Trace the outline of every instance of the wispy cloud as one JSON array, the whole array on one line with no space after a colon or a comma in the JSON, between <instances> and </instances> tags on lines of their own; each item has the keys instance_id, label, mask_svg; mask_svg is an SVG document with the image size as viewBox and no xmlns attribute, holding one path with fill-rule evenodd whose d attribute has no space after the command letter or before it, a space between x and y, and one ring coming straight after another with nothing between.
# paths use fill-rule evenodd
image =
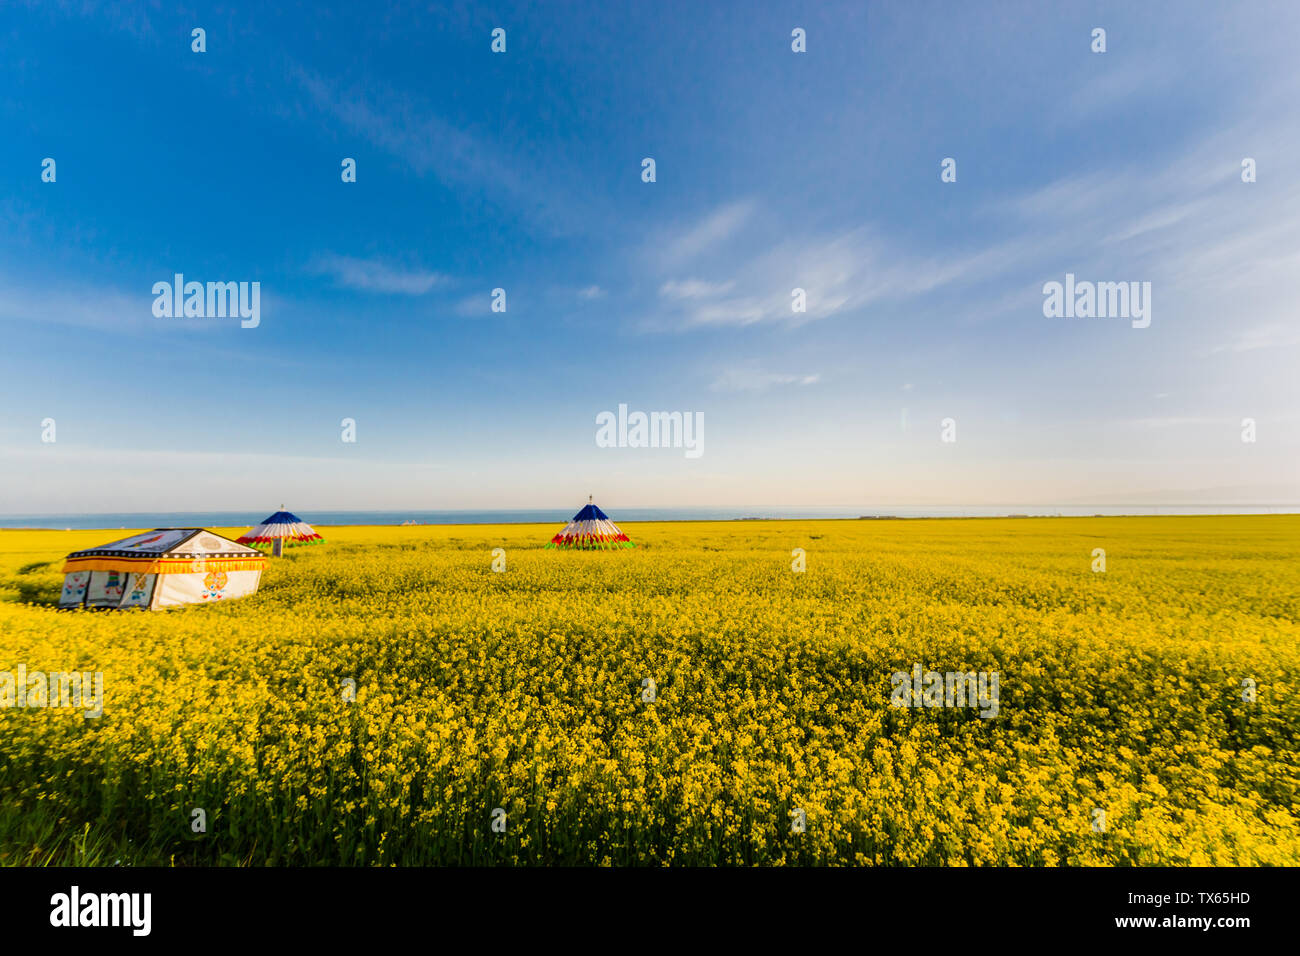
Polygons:
<instances>
[{"instance_id":1,"label":"wispy cloud","mask_svg":"<svg viewBox=\"0 0 1300 956\"><path fill-rule=\"evenodd\" d=\"M1265 325L1248 328L1242 331L1232 341L1212 347L1207 354L1213 354L1221 352L1247 352L1265 349L1285 349L1300 346L1300 325L1294 324L1271 323Z\"/></svg>"},{"instance_id":2,"label":"wispy cloud","mask_svg":"<svg viewBox=\"0 0 1300 956\"><path fill-rule=\"evenodd\" d=\"M669 276L659 284L660 313L649 327L682 329L705 326L744 326L762 323L781 323L794 326L859 310L878 303L904 301L947 285L993 277L1031 254L1035 245L1027 241L995 244L971 253L942 256L918 256L868 226L833 234L789 237L777 240L756 254L727 258L723 249L692 266L695 276ZM704 231L722 241L716 212L704 219ZM727 272L731 278L699 278L700 272ZM701 233L701 225L688 228L688 237Z\"/></svg>"},{"instance_id":3,"label":"wispy cloud","mask_svg":"<svg viewBox=\"0 0 1300 956\"><path fill-rule=\"evenodd\" d=\"M692 279L685 280L669 280L660 287L660 295L668 298L681 300L690 299L705 299L727 293L735 286L734 281L722 282L709 282Z\"/></svg>"},{"instance_id":4,"label":"wispy cloud","mask_svg":"<svg viewBox=\"0 0 1300 956\"><path fill-rule=\"evenodd\" d=\"M717 209L702 219L662 241L661 258L666 265L677 265L700 256L717 245L731 238L751 219L756 207L752 200L744 200L729 204Z\"/></svg>"},{"instance_id":5,"label":"wispy cloud","mask_svg":"<svg viewBox=\"0 0 1300 956\"><path fill-rule=\"evenodd\" d=\"M109 284L95 284L60 278L44 284L11 276L0 276L0 323L25 323L67 327L130 336L176 335L181 337L210 334L231 327L226 320L160 318L153 315L154 296L151 282L144 282L136 291ZM276 299L268 293L261 296L262 320L277 310ZM170 281L171 273L161 277Z\"/></svg>"},{"instance_id":6,"label":"wispy cloud","mask_svg":"<svg viewBox=\"0 0 1300 956\"><path fill-rule=\"evenodd\" d=\"M447 277L439 273L423 269L412 269L395 266L378 259L365 259L333 254L325 254L315 258L310 266L312 272L329 276L340 286L363 291L414 296L423 295L436 286L447 282Z\"/></svg>"},{"instance_id":7,"label":"wispy cloud","mask_svg":"<svg viewBox=\"0 0 1300 956\"><path fill-rule=\"evenodd\" d=\"M773 387L790 385L805 386L817 384L820 380L820 374L795 374L775 373L764 370L756 365L727 368L711 383L710 390L718 392L754 392L766 390Z\"/></svg>"},{"instance_id":8,"label":"wispy cloud","mask_svg":"<svg viewBox=\"0 0 1300 956\"><path fill-rule=\"evenodd\" d=\"M1160 429L1190 426L1233 426L1233 420L1225 417L1193 416L1166 416L1162 417L1150 417L1130 419L1123 423L1135 428L1149 428Z\"/></svg>"},{"instance_id":9,"label":"wispy cloud","mask_svg":"<svg viewBox=\"0 0 1300 956\"><path fill-rule=\"evenodd\" d=\"M564 232L580 229L595 216L590 198L568 193L538 171L536 163L509 161L507 150L493 146L489 140L441 117L431 104L414 94L368 83L364 88L341 85L301 67L292 67L289 72L317 108L350 131L404 163L417 174L432 176L451 189L475 189L492 202L503 201L528 213L552 231Z\"/></svg>"},{"instance_id":10,"label":"wispy cloud","mask_svg":"<svg viewBox=\"0 0 1300 956\"><path fill-rule=\"evenodd\" d=\"M6 282L4 292L0 297L0 321L50 324L122 333L143 332L147 326L157 327L161 324L151 313L153 298L144 287L138 295L131 295L115 288L61 285L58 289L27 288ZM197 323L170 323L167 327L202 327Z\"/></svg>"},{"instance_id":11,"label":"wispy cloud","mask_svg":"<svg viewBox=\"0 0 1300 956\"><path fill-rule=\"evenodd\" d=\"M1070 97L1070 109L1052 113L1057 123L1079 122L1103 110L1113 114L1119 108L1135 108L1154 98L1159 98L1182 77L1182 66L1163 56L1148 52L1145 56L1126 62L1116 60L1112 53L1095 61L1104 65Z\"/></svg>"},{"instance_id":12,"label":"wispy cloud","mask_svg":"<svg viewBox=\"0 0 1300 956\"><path fill-rule=\"evenodd\" d=\"M597 285L591 285L578 290L578 298L589 301L604 297L606 292Z\"/></svg>"},{"instance_id":13,"label":"wispy cloud","mask_svg":"<svg viewBox=\"0 0 1300 956\"><path fill-rule=\"evenodd\" d=\"M452 310L458 315L468 317L488 316L491 312L491 298L489 294L483 292L464 297L455 303Z\"/></svg>"}]
</instances>

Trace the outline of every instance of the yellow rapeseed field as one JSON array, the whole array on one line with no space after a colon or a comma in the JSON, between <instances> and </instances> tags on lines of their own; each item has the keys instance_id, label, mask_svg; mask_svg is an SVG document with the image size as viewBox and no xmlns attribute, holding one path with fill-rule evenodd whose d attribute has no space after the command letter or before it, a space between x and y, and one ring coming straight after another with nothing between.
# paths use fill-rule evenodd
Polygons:
<instances>
[{"instance_id":1,"label":"yellow rapeseed field","mask_svg":"<svg viewBox=\"0 0 1300 956\"><path fill-rule=\"evenodd\" d=\"M104 716L93 720L71 709L0 709L0 853L5 861L302 864L567 864L1102 865L1299 863L1300 516L1223 517L651 523L625 526L638 549L597 553L542 550L555 527L515 525L321 529L328 542L272 562L257 596L228 604L149 612L56 611L64 554L122 536L122 532L0 531L0 671L103 671ZM921 670L998 675L997 716L967 707L895 707L893 674ZM492 571L492 548L505 548L506 571ZM805 549L806 571L792 571L793 549ZM1106 571L1094 571L1093 549L1105 548Z\"/></svg>"}]
</instances>

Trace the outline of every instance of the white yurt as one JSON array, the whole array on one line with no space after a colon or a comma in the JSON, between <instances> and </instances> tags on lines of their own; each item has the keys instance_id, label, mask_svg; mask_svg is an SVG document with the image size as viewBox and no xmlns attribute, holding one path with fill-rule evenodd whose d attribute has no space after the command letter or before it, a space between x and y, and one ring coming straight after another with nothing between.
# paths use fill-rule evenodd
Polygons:
<instances>
[{"instance_id":1,"label":"white yurt","mask_svg":"<svg viewBox=\"0 0 1300 956\"><path fill-rule=\"evenodd\" d=\"M189 604L206 604L248 596L256 591L268 559L259 552L203 528L163 528L139 533L121 540L68 555L64 568L65 578L59 605L64 608L160 608Z\"/></svg>"}]
</instances>

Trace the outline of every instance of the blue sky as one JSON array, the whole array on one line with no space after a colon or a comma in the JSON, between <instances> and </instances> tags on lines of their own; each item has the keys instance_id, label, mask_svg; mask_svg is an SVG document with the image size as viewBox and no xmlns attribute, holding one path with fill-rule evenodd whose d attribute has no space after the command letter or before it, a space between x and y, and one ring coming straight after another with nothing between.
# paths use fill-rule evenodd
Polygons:
<instances>
[{"instance_id":1,"label":"blue sky","mask_svg":"<svg viewBox=\"0 0 1300 956\"><path fill-rule=\"evenodd\" d=\"M124 13L107 4L7 4L0 12L0 332L0 513L158 510L559 507L596 495L609 506L688 506L1300 501L1300 151L1295 3L1241 3L368 5L272 12L260 4L207 4ZM152 285L180 271L188 280L261 282L261 323L154 317ZM1069 272L1085 280L1151 282L1151 320L1045 318L1042 285ZM618 407L703 414L704 451L596 447L595 416ZM357 183L341 182L342 158L357 160ZM940 182L943 158L956 159L957 182ZM793 28L807 30L807 53L791 51ZM790 311L793 288L806 289L807 312ZM506 53L490 51L493 28L506 29ZM1244 157L1257 161L1257 182L1240 181ZM955 419L957 441L941 442L941 419ZM490 311L492 289L505 288L507 311ZM341 441L341 419L355 419L357 442ZM642 182L642 158L655 158L657 182ZM57 181L41 182L43 158L56 159ZM207 52L191 51L192 28L205 29ZM1107 30L1107 52L1090 50L1095 27ZM1256 442L1242 442L1242 419L1256 420ZM41 441L44 419L56 420L56 442Z\"/></svg>"}]
</instances>

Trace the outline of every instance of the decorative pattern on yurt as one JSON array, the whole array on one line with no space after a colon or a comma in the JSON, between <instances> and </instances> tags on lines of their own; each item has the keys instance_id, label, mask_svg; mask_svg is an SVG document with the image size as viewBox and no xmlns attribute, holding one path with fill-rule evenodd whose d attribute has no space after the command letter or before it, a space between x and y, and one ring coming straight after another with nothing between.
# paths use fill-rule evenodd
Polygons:
<instances>
[{"instance_id":1,"label":"decorative pattern on yurt","mask_svg":"<svg viewBox=\"0 0 1300 956\"><path fill-rule=\"evenodd\" d=\"M62 608L160 608L180 605L212 603L246 596L256 592L267 558L259 552L206 529L184 528L180 529L157 529L68 555L64 568L65 578L59 604Z\"/></svg>"}]
</instances>

